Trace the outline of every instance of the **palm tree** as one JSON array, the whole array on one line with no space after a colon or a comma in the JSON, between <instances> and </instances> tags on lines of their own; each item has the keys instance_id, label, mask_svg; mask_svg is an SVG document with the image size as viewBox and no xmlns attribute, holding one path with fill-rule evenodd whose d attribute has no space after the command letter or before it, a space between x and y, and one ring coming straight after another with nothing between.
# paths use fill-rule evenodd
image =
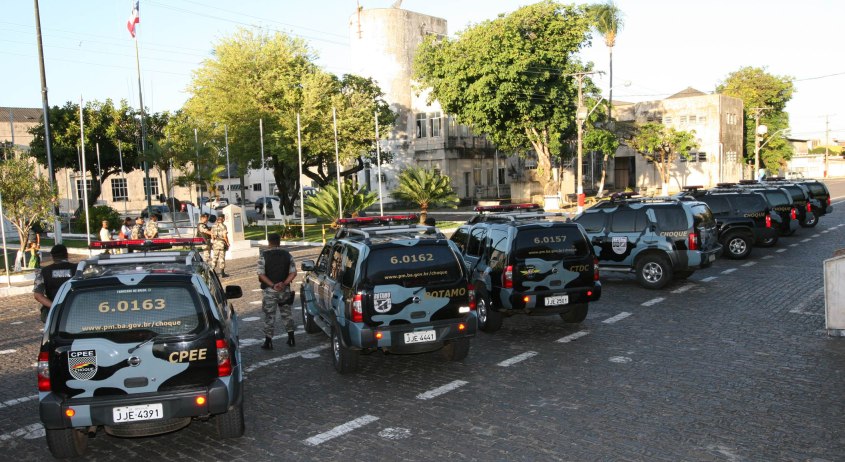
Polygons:
<instances>
[{"instance_id":1,"label":"palm tree","mask_svg":"<svg viewBox=\"0 0 845 462\"><path fill-rule=\"evenodd\" d=\"M304 210L307 212L321 218L331 220L333 224L339 219L337 182L334 182L325 186L313 196L305 200ZM378 197L377 193L368 191L365 187L357 188L352 181L345 181L341 187L343 213L356 214L378 201Z\"/></svg>"},{"instance_id":2,"label":"palm tree","mask_svg":"<svg viewBox=\"0 0 845 462\"><path fill-rule=\"evenodd\" d=\"M441 205L456 208L459 200L452 187L450 177L417 167L412 167L402 171L398 177L398 188L391 194L394 199L408 201L419 205L421 210L420 223L425 221L429 207Z\"/></svg>"},{"instance_id":3,"label":"palm tree","mask_svg":"<svg viewBox=\"0 0 845 462\"><path fill-rule=\"evenodd\" d=\"M596 31L605 38L605 43L609 50L609 85L608 110L608 123L611 119L612 107L613 73L612 61L613 59L613 48L615 44L618 31L623 27L622 11L614 4L612 0L608 0L606 3L587 6L587 13Z\"/></svg>"}]
</instances>

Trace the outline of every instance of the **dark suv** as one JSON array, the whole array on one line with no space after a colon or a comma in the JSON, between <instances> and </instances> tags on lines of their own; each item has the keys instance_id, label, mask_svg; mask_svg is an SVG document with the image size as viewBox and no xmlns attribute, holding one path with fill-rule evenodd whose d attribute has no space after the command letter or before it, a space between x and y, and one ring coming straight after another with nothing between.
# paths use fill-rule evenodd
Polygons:
<instances>
[{"instance_id":1,"label":"dark suv","mask_svg":"<svg viewBox=\"0 0 845 462\"><path fill-rule=\"evenodd\" d=\"M807 187L811 198L815 200L818 203L813 203L813 211L817 219L818 218L824 215L832 213L833 209L831 203L831 198L829 190L823 182L816 180L804 180L802 181L796 181L796 183Z\"/></svg>"},{"instance_id":2,"label":"dark suv","mask_svg":"<svg viewBox=\"0 0 845 462\"><path fill-rule=\"evenodd\" d=\"M579 323L587 317L588 303L599 300L601 293L597 261L584 230L576 223L561 221L561 214L545 214L535 205L527 213L522 203L508 206L477 207L478 215L457 229L451 238L460 248L471 273L471 280L476 292L477 309L480 329L490 332L500 329L504 316L522 313L533 315L558 315L566 322Z\"/></svg>"},{"instance_id":3,"label":"dark suv","mask_svg":"<svg viewBox=\"0 0 845 462\"><path fill-rule=\"evenodd\" d=\"M602 270L634 272L641 286L651 289L660 289L675 278L688 278L696 269L709 267L723 247L718 243L718 231L716 222L708 206L702 202L672 198L634 198L626 193L601 202L584 211L575 221L583 226L595 249Z\"/></svg>"},{"instance_id":4,"label":"dark suv","mask_svg":"<svg viewBox=\"0 0 845 462\"><path fill-rule=\"evenodd\" d=\"M782 236L791 236L800 228L799 215L793 203L793 199L791 193L785 189L777 185L768 185L751 180L741 180L738 186L746 190L760 192L766 199L772 210L776 212L780 217L779 224L780 222L779 233Z\"/></svg>"},{"instance_id":5,"label":"dark suv","mask_svg":"<svg viewBox=\"0 0 845 462\"><path fill-rule=\"evenodd\" d=\"M696 187L687 187L682 195L707 204L713 215L719 230L719 240L723 247L725 256L732 259L743 259L748 257L755 245L771 246L778 241L778 232L773 223L770 207L763 196L759 193L736 189L718 188L706 191L701 190Z\"/></svg>"},{"instance_id":6,"label":"dark suv","mask_svg":"<svg viewBox=\"0 0 845 462\"><path fill-rule=\"evenodd\" d=\"M229 300L243 296L240 286L222 287L215 273L192 251L142 252L98 256L80 263L73 278L62 286L48 315L37 363L40 417L46 430L47 445L56 458L77 457L85 451L88 438L101 427L109 434L121 437L147 436L174 431L186 426L194 419L213 420L219 437L240 437L244 431L243 398L243 373L238 344L238 319ZM150 248L201 243L201 238L148 240ZM118 242L94 243L95 248L120 247Z\"/></svg>"},{"instance_id":7,"label":"dark suv","mask_svg":"<svg viewBox=\"0 0 845 462\"><path fill-rule=\"evenodd\" d=\"M337 220L341 227L334 238L326 243L316 263L310 260L303 261L301 267L306 273L301 292L302 311L304 328L309 333L323 332L331 338L333 365L340 374L357 371L360 352L380 350L393 353L422 353L440 349L448 360L458 361L466 357L477 328L474 294L457 247L434 227L400 223L419 219L416 215L371 217Z\"/></svg>"}]
</instances>

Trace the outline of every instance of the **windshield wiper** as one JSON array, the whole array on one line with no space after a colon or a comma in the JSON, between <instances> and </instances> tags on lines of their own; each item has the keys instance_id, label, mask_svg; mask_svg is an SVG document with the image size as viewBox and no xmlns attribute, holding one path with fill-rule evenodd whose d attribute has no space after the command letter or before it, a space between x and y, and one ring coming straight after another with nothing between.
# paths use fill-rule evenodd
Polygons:
<instances>
[{"instance_id":1,"label":"windshield wiper","mask_svg":"<svg viewBox=\"0 0 845 462\"><path fill-rule=\"evenodd\" d=\"M154 340L157 336L158 335L154 335L149 338L143 341L134 347L129 349L127 353L131 354L146 344Z\"/></svg>"}]
</instances>

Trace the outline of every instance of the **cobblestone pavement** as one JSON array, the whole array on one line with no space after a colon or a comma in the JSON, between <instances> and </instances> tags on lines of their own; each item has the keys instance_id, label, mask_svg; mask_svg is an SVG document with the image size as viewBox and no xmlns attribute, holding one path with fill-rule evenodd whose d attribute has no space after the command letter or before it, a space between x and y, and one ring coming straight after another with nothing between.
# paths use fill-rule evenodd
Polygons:
<instances>
[{"instance_id":1,"label":"cobblestone pavement","mask_svg":"<svg viewBox=\"0 0 845 462\"><path fill-rule=\"evenodd\" d=\"M834 214L822 218L816 229L802 229L770 249L755 249L749 261L717 260L714 266L657 292L640 288L632 275L604 275L603 300L591 305L589 318L580 326L566 325L557 317L511 317L497 334L479 333L465 362L447 363L437 354L406 356L374 354L362 358L363 369L356 375L340 376L331 368L328 339L323 334L305 335L298 326L296 348L281 344L273 353L260 350L260 294L251 261L237 260L227 267L234 275L224 282L243 285L245 297L234 302L242 321L242 354L247 367L246 435L237 441L216 440L211 423L195 422L184 430L153 438L121 439L101 434L89 442L89 460L340 460L470 460L827 461L842 460L845 447L845 339L825 335L822 262L845 243L845 203ZM31 296L4 298L0 312L0 445L7 457L19 460L50 460L37 414L34 365L42 329ZM297 251L297 262L316 251Z\"/></svg>"}]
</instances>

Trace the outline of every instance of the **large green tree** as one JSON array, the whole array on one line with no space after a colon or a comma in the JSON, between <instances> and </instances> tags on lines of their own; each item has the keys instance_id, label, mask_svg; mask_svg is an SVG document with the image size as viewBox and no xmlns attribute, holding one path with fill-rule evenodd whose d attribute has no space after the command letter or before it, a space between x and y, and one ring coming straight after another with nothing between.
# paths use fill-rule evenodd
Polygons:
<instances>
[{"instance_id":1,"label":"large green tree","mask_svg":"<svg viewBox=\"0 0 845 462\"><path fill-rule=\"evenodd\" d=\"M461 123L473 126L476 131L483 133L500 148L522 154L530 150L536 151L538 159L537 180L548 194L555 192L551 169L553 157L560 155L562 142L574 133L578 90L574 74L590 69L578 59L577 53L589 43L590 22L580 7L545 1L521 8L510 14L470 27L454 39L429 36L422 43L415 58L414 77L425 87L431 88L429 100L438 100L446 112L455 115ZM595 91L588 78L586 88Z\"/></svg>"},{"instance_id":2,"label":"large green tree","mask_svg":"<svg viewBox=\"0 0 845 462\"><path fill-rule=\"evenodd\" d=\"M688 158L692 150L697 149L698 144L695 138L694 131L690 132L677 130L659 123L647 123L639 126L637 132L631 140L630 145L648 161L653 162L658 171L662 184L661 195L667 196L672 166L681 156Z\"/></svg>"},{"instance_id":3,"label":"large green tree","mask_svg":"<svg viewBox=\"0 0 845 462\"><path fill-rule=\"evenodd\" d=\"M10 158L0 163L0 194L2 198L3 214L6 219L12 223L18 233L21 246L21 252L28 247L28 234L34 223L44 220L51 215L56 199L55 191L50 188L47 178L43 176L39 177L33 174L35 167L35 158ZM20 261L20 252L17 260Z\"/></svg>"},{"instance_id":4,"label":"large green tree","mask_svg":"<svg viewBox=\"0 0 845 462\"><path fill-rule=\"evenodd\" d=\"M217 43L213 55L195 73L189 88L191 96L184 108L190 117L211 128L214 135L222 140L224 125L228 127L230 158L242 175L250 168L260 168L260 146L259 119L263 122L265 160L273 172L283 206L291 210L299 189L299 177L296 114L300 115L303 173L322 187L336 178L333 108L336 112L341 176L351 175L363 169L363 157L372 149L375 132L373 116L377 114L383 133L388 133L396 117L383 99L381 90L372 80L350 75L338 77L323 71L314 63L315 54L305 42L280 33L269 34L243 29Z\"/></svg>"},{"instance_id":5,"label":"large green tree","mask_svg":"<svg viewBox=\"0 0 845 462\"><path fill-rule=\"evenodd\" d=\"M623 26L622 11L614 4L612 0L609 0L605 3L595 4L587 7L587 13L595 30L603 37L609 52L609 88L607 121L610 121L612 116L613 74L613 49L615 45L619 29Z\"/></svg>"},{"instance_id":6,"label":"large green tree","mask_svg":"<svg viewBox=\"0 0 845 462\"><path fill-rule=\"evenodd\" d=\"M602 155L602 172L597 193L597 197L602 197L606 178L606 172L609 158L614 156L620 144L618 137L612 131L596 128L588 129L584 136L584 150L593 151Z\"/></svg>"},{"instance_id":7,"label":"large green tree","mask_svg":"<svg viewBox=\"0 0 845 462\"><path fill-rule=\"evenodd\" d=\"M754 162L755 138L755 118L759 112L760 124L767 126L769 135L775 135L778 131L789 128L789 119L785 109L794 92L793 78L788 76L780 76L768 73L765 68L753 67L742 67L727 76L724 82L717 86L717 92L742 99L744 105L745 135L745 159L750 162ZM783 137L775 136L760 150L761 163L770 171L776 171L790 159L793 152L791 144Z\"/></svg>"}]
</instances>

